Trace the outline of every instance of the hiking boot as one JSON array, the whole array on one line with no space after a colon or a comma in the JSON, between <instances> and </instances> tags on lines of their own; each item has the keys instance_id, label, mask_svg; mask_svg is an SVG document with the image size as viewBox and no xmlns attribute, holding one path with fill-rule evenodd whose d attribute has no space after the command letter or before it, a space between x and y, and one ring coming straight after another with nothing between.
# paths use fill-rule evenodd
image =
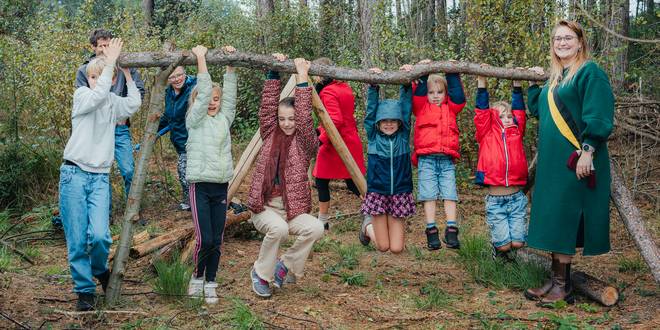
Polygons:
<instances>
[{"instance_id":1,"label":"hiking boot","mask_svg":"<svg viewBox=\"0 0 660 330\"><path fill-rule=\"evenodd\" d=\"M445 235L444 240L443 240L448 248L456 249L460 249L460 243L458 239L459 229L456 227L452 226L448 226L445 230Z\"/></svg>"},{"instance_id":2,"label":"hiking boot","mask_svg":"<svg viewBox=\"0 0 660 330\"><path fill-rule=\"evenodd\" d=\"M95 302L95 294L91 293L78 293L78 298L76 306L76 310L79 311L90 311L94 310Z\"/></svg>"},{"instance_id":3,"label":"hiking boot","mask_svg":"<svg viewBox=\"0 0 660 330\"><path fill-rule=\"evenodd\" d=\"M548 292L543 296L539 304L542 306L545 305L551 305L563 299L567 304L573 304L575 300L572 287L571 278L571 263L566 264L558 262L557 272L552 274L552 286Z\"/></svg>"},{"instance_id":4,"label":"hiking boot","mask_svg":"<svg viewBox=\"0 0 660 330\"><path fill-rule=\"evenodd\" d=\"M203 286L203 292L206 304L214 304L218 303L219 299L216 290L218 286L217 282L211 281L213 282L206 282Z\"/></svg>"},{"instance_id":5,"label":"hiking boot","mask_svg":"<svg viewBox=\"0 0 660 330\"><path fill-rule=\"evenodd\" d=\"M192 274L188 287L188 296L196 298L200 298L203 296L204 284L204 280L201 278L197 278L193 275Z\"/></svg>"},{"instance_id":6,"label":"hiking boot","mask_svg":"<svg viewBox=\"0 0 660 330\"><path fill-rule=\"evenodd\" d=\"M427 248L430 250L437 250L441 248L441 243L439 237L439 231L437 227L433 226L434 227L427 228L425 229L425 233L427 237Z\"/></svg>"},{"instance_id":7,"label":"hiking boot","mask_svg":"<svg viewBox=\"0 0 660 330\"><path fill-rule=\"evenodd\" d=\"M110 274L109 270L105 270L107 271L99 275L95 276L98 280L102 287L103 292L105 293L109 282Z\"/></svg>"},{"instance_id":8,"label":"hiking boot","mask_svg":"<svg viewBox=\"0 0 660 330\"><path fill-rule=\"evenodd\" d=\"M372 223L372 219L373 219L371 215L365 215L362 222L361 227L359 234L359 240L362 245L365 246L369 245L371 238L367 235L366 230L367 226Z\"/></svg>"},{"instance_id":9,"label":"hiking boot","mask_svg":"<svg viewBox=\"0 0 660 330\"><path fill-rule=\"evenodd\" d=\"M287 268L281 260L278 260L275 267L274 278L273 285L278 289L282 288L288 273L288 269Z\"/></svg>"},{"instance_id":10,"label":"hiking boot","mask_svg":"<svg viewBox=\"0 0 660 330\"><path fill-rule=\"evenodd\" d=\"M556 258L552 258L551 271L551 275L549 279L540 287L527 289L524 293L525 298L529 300L539 300L552 288L553 284L552 277L553 279L554 274L558 272L559 262Z\"/></svg>"},{"instance_id":11,"label":"hiking boot","mask_svg":"<svg viewBox=\"0 0 660 330\"><path fill-rule=\"evenodd\" d=\"M250 276L252 281L252 288L255 293L256 294L261 297L269 297L272 295L272 291L270 287L268 282L262 279L257 275L256 271L252 268Z\"/></svg>"}]
</instances>

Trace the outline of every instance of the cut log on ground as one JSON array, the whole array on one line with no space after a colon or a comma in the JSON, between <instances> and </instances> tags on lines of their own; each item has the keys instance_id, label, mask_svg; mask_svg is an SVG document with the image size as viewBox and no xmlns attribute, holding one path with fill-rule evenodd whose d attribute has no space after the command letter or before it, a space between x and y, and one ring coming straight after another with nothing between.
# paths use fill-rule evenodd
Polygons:
<instances>
[{"instance_id":1,"label":"cut log on ground","mask_svg":"<svg viewBox=\"0 0 660 330\"><path fill-rule=\"evenodd\" d=\"M619 294L616 288L582 271L573 271L571 274L572 283L575 291L605 306L613 306L618 300ZM539 254L528 249L522 249L518 251L517 255L521 260L537 264L550 271L551 264L551 260L549 257Z\"/></svg>"},{"instance_id":2,"label":"cut log on ground","mask_svg":"<svg viewBox=\"0 0 660 330\"><path fill-rule=\"evenodd\" d=\"M394 84L402 84L407 83L426 74L439 72L452 73L460 73L515 80L542 81L547 79L547 75L539 75L533 72L523 69L506 68L490 66L486 66L476 63L449 61L437 61L427 64L414 66L413 70L409 72L395 71L385 71L381 74L370 73L367 69L357 69L312 63L309 74L347 81L357 81L371 83ZM292 60L280 61L269 55L240 52L226 54L218 49L210 49L206 56L207 63L215 65L229 65L237 67L248 67L253 69L272 70L280 72L293 73L297 72ZM175 51L173 52L145 52L125 53L120 56L118 64L123 67L164 67L176 61L179 57L184 56L183 65L196 65L196 56L189 56L190 51Z\"/></svg>"},{"instance_id":3,"label":"cut log on ground","mask_svg":"<svg viewBox=\"0 0 660 330\"><path fill-rule=\"evenodd\" d=\"M193 230L192 224L183 228L173 230L165 234L152 239L141 244L135 246L130 249L130 258L139 258L156 250L172 242L181 240L192 234Z\"/></svg>"},{"instance_id":4,"label":"cut log on ground","mask_svg":"<svg viewBox=\"0 0 660 330\"><path fill-rule=\"evenodd\" d=\"M176 240L164 246L154 253L152 253L150 262L153 266L159 260L169 260L173 254L175 250L177 250L181 245L182 241L180 240ZM185 239L185 237L181 239Z\"/></svg>"},{"instance_id":5,"label":"cut log on ground","mask_svg":"<svg viewBox=\"0 0 660 330\"><path fill-rule=\"evenodd\" d=\"M143 231L134 235L132 241L132 246L135 246L145 242L151 238L149 232L146 230ZM110 250L108 258L108 262L109 262L113 259L116 252L116 246L113 246ZM113 235L113 241L115 241L116 240Z\"/></svg>"},{"instance_id":6,"label":"cut log on ground","mask_svg":"<svg viewBox=\"0 0 660 330\"><path fill-rule=\"evenodd\" d=\"M181 254L180 259L182 262L186 262L191 257L195 247L196 242L196 238L193 236L187 243L184 248Z\"/></svg>"},{"instance_id":7,"label":"cut log on ground","mask_svg":"<svg viewBox=\"0 0 660 330\"><path fill-rule=\"evenodd\" d=\"M635 205L630 193L624 184L619 175L615 170L615 165L610 162L611 186L611 197L618 211L621 218L630 234L637 246L643 258L649 267L657 284L660 284L660 251L651 236L647 230L643 220L639 211Z\"/></svg>"}]
</instances>

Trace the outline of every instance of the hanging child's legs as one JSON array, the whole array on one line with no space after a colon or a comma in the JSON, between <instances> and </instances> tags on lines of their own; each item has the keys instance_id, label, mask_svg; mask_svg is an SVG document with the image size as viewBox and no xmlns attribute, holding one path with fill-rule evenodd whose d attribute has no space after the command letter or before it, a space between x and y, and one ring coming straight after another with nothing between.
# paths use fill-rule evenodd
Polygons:
<instances>
[{"instance_id":1,"label":"hanging child's legs","mask_svg":"<svg viewBox=\"0 0 660 330\"><path fill-rule=\"evenodd\" d=\"M189 184L186 179L187 156L186 152L178 155L177 167L177 171L178 177L182 190L183 199L179 206L179 210L190 210Z\"/></svg>"},{"instance_id":2,"label":"hanging child's legs","mask_svg":"<svg viewBox=\"0 0 660 330\"><path fill-rule=\"evenodd\" d=\"M369 227L373 228L373 236L369 235L375 244L376 248L381 252L385 252L389 251L390 247L389 237L388 218L387 214L382 214L378 215L374 215L372 219L372 225L367 227L367 233L369 233Z\"/></svg>"},{"instance_id":3,"label":"hanging child's legs","mask_svg":"<svg viewBox=\"0 0 660 330\"><path fill-rule=\"evenodd\" d=\"M460 243L458 239L457 206L458 197L457 192L455 174L455 165L451 156L443 155L438 159L438 177L440 197L442 199L446 218L446 226L445 230L444 241L447 247L456 249L460 248Z\"/></svg>"},{"instance_id":4,"label":"hanging child's legs","mask_svg":"<svg viewBox=\"0 0 660 330\"><path fill-rule=\"evenodd\" d=\"M425 155L419 156L418 167L418 200L423 201L424 211L424 216L426 224L425 233L427 237L427 247L431 250L436 250L441 248L439 236L439 231L436 224L436 201L441 197L440 184L439 180L441 172L440 162L444 155L434 154L436 155Z\"/></svg>"},{"instance_id":5,"label":"hanging child's legs","mask_svg":"<svg viewBox=\"0 0 660 330\"><path fill-rule=\"evenodd\" d=\"M196 267L194 273L199 280L204 275L207 282L214 282L215 280L220 258L220 249L226 217L226 202L227 184L207 183L190 183L190 191L192 212L193 220L195 225L196 245L193 257L194 263Z\"/></svg>"},{"instance_id":6,"label":"hanging child's legs","mask_svg":"<svg viewBox=\"0 0 660 330\"><path fill-rule=\"evenodd\" d=\"M405 220L402 218L397 218L391 215L387 215L387 220L389 235L389 251L395 254L401 253L405 247Z\"/></svg>"},{"instance_id":7,"label":"hanging child's legs","mask_svg":"<svg viewBox=\"0 0 660 330\"><path fill-rule=\"evenodd\" d=\"M285 267L285 273L290 272L298 279L303 276L304 268L307 259L313 247L313 244L323 236L324 232L323 224L317 219L311 215L307 214L301 214L288 222L289 228L289 233L293 235L297 236L293 245L286 250L280 258ZM287 274L283 274L281 278L282 281Z\"/></svg>"},{"instance_id":8,"label":"hanging child's legs","mask_svg":"<svg viewBox=\"0 0 660 330\"><path fill-rule=\"evenodd\" d=\"M330 179L315 178L315 181L318 194L319 204L319 211L318 218L327 230L328 228L327 224L329 216L330 198L331 200L329 188Z\"/></svg>"},{"instance_id":9,"label":"hanging child's legs","mask_svg":"<svg viewBox=\"0 0 660 330\"><path fill-rule=\"evenodd\" d=\"M519 191L512 195L509 207L509 211L508 224L511 237L511 249L517 249L522 248L525 244L527 236L527 213L528 197L521 191Z\"/></svg>"}]
</instances>

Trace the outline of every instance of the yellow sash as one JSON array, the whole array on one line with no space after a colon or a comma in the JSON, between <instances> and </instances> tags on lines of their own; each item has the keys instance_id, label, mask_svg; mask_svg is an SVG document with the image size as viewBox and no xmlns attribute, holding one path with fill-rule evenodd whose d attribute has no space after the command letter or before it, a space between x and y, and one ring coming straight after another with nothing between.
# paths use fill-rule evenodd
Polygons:
<instances>
[{"instance_id":1,"label":"yellow sash","mask_svg":"<svg viewBox=\"0 0 660 330\"><path fill-rule=\"evenodd\" d=\"M556 86L556 81L550 84L547 96L549 106L550 110L551 116L556 126L560 132L577 150L581 149L580 143L574 133L569 126L559 110L555 102L554 95L554 90Z\"/></svg>"}]
</instances>

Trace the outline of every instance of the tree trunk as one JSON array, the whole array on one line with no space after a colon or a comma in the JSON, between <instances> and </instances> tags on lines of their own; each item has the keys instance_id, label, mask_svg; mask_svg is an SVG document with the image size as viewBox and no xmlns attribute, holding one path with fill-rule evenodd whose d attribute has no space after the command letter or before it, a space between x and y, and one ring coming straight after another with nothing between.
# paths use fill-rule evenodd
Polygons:
<instances>
[{"instance_id":1,"label":"tree trunk","mask_svg":"<svg viewBox=\"0 0 660 330\"><path fill-rule=\"evenodd\" d=\"M260 24L262 28L260 29L257 37L259 45L263 48L266 48L268 44L269 38L268 31L271 29L268 29L268 22L273 13L275 8L274 4L274 0L256 0L256 16L258 24Z\"/></svg>"},{"instance_id":2,"label":"tree trunk","mask_svg":"<svg viewBox=\"0 0 660 330\"><path fill-rule=\"evenodd\" d=\"M382 84L404 84L426 74L437 72L471 74L504 79L542 81L547 79L547 76L541 76L524 69L503 68L494 66L483 67L477 63L449 61L438 61L425 65L416 65L411 72L391 71L386 71L381 74L375 74L364 70L341 67L312 64L308 74L327 77L347 81L357 81ZM236 52L231 54L225 54L218 50L209 50L207 57L207 63L215 65L230 65L238 67L247 67L257 69L268 69L280 72L293 73L297 72L292 60L278 61L269 55ZM181 56L188 56L188 51L182 52L154 52L126 53L120 56L119 65L127 67L159 67L166 66L177 60ZM364 53L362 64L365 68L371 66L371 55ZM187 57L181 65L195 65L197 60L193 57ZM363 52L369 52L371 47L363 47Z\"/></svg>"},{"instance_id":3,"label":"tree trunk","mask_svg":"<svg viewBox=\"0 0 660 330\"><path fill-rule=\"evenodd\" d=\"M151 91L149 105L149 112L140 151L138 155L138 159L123 218L122 230L116 256L113 263L112 270L107 289L106 301L109 305L113 305L119 297L121 292L121 287L132 239L132 224L134 219L137 219L142 198L143 190L146 179L148 165L152 153L160 118L164 110L165 90L167 83L167 78L171 73L183 60L186 54L179 54L178 57L173 57L170 65L165 69L160 70L156 77Z\"/></svg>"},{"instance_id":4,"label":"tree trunk","mask_svg":"<svg viewBox=\"0 0 660 330\"><path fill-rule=\"evenodd\" d=\"M362 57L361 64L363 68L370 68L373 64L372 59L375 55L373 51L373 39L371 27L375 4L374 1L368 0L359 0L358 4L360 13L360 49Z\"/></svg>"},{"instance_id":5,"label":"tree trunk","mask_svg":"<svg viewBox=\"0 0 660 330\"><path fill-rule=\"evenodd\" d=\"M627 49L628 51L627 41L621 38L614 36L607 32L603 32L601 46L603 56L606 60L605 66L614 90L622 90L625 79L625 74L627 67ZM628 32L629 14L629 0L607 0L603 2L603 13L605 16L605 23L609 29L621 35L627 36Z\"/></svg>"},{"instance_id":6,"label":"tree trunk","mask_svg":"<svg viewBox=\"0 0 660 330\"><path fill-rule=\"evenodd\" d=\"M152 26L154 11L154 0L143 0L142 3L142 7L144 15L144 22L146 27L150 27Z\"/></svg>"},{"instance_id":7,"label":"tree trunk","mask_svg":"<svg viewBox=\"0 0 660 330\"><path fill-rule=\"evenodd\" d=\"M437 26L438 38L442 38L442 39L446 40L448 36L446 34L448 30L447 27L446 10L447 12L446 4L446 0L436 0L436 22Z\"/></svg>"}]
</instances>

